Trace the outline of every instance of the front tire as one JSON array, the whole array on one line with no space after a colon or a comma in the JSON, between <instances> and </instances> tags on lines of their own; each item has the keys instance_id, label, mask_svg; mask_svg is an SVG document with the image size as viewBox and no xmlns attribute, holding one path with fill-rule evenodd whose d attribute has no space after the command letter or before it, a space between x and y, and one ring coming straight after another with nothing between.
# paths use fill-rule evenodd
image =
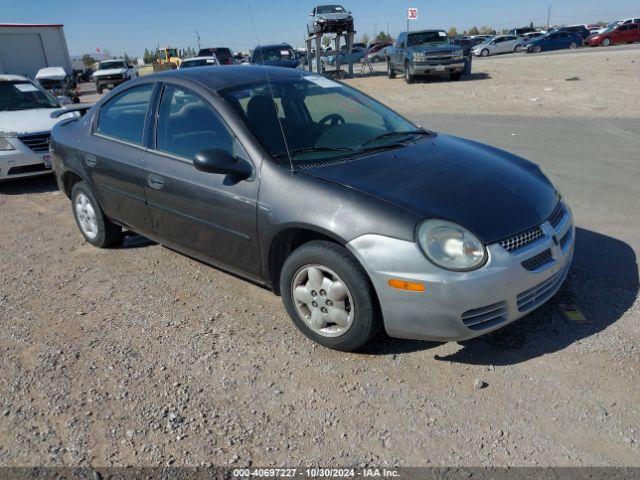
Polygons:
<instances>
[{"instance_id":1,"label":"front tire","mask_svg":"<svg viewBox=\"0 0 640 480\"><path fill-rule=\"evenodd\" d=\"M458 81L461 79L462 75L462 73L451 73L450 76L450 80L453 81Z\"/></svg>"},{"instance_id":2,"label":"front tire","mask_svg":"<svg viewBox=\"0 0 640 480\"><path fill-rule=\"evenodd\" d=\"M611 40L609 38L605 38L601 43L602 46L607 47L611 45Z\"/></svg>"},{"instance_id":3,"label":"front tire","mask_svg":"<svg viewBox=\"0 0 640 480\"><path fill-rule=\"evenodd\" d=\"M404 74L405 82L408 84L412 84L414 80L414 75L411 74L410 66L407 62L404 66Z\"/></svg>"},{"instance_id":4,"label":"front tire","mask_svg":"<svg viewBox=\"0 0 640 480\"><path fill-rule=\"evenodd\" d=\"M103 89L100 84L96 84L96 91L98 94L102 94L103 93Z\"/></svg>"},{"instance_id":5,"label":"front tire","mask_svg":"<svg viewBox=\"0 0 640 480\"><path fill-rule=\"evenodd\" d=\"M80 231L86 240L93 245L100 248L105 248L113 246L121 245L124 237L122 228L109 220L102 211L96 198L86 182L82 181L74 185L71 196L74 216L78 227Z\"/></svg>"},{"instance_id":6,"label":"front tire","mask_svg":"<svg viewBox=\"0 0 640 480\"><path fill-rule=\"evenodd\" d=\"M514 52L519 53L522 51L522 45L516 45L514 51Z\"/></svg>"},{"instance_id":7,"label":"front tire","mask_svg":"<svg viewBox=\"0 0 640 480\"><path fill-rule=\"evenodd\" d=\"M537 45L533 47L533 52L536 53L540 53L542 51L542 47L539 45Z\"/></svg>"},{"instance_id":8,"label":"front tire","mask_svg":"<svg viewBox=\"0 0 640 480\"><path fill-rule=\"evenodd\" d=\"M359 263L346 248L328 241L315 241L304 244L294 251L285 262L280 275L280 288L284 305L294 324L308 338L326 347L343 351L353 351L363 346L373 338L380 328L381 321L375 293L366 273Z\"/></svg>"},{"instance_id":9,"label":"front tire","mask_svg":"<svg viewBox=\"0 0 640 480\"><path fill-rule=\"evenodd\" d=\"M387 61L387 74L389 79L393 79L396 78L396 74L392 64L391 61Z\"/></svg>"},{"instance_id":10,"label":"front tire","mask_svg":"<svg viewBox=\"0 0 640 480\"><path fill-rule=\"evenodd\" d=\"M485 48L481 52L481 56L484 57L488 57L489 55L489 50Z\"/></svg>"}]
</instances>

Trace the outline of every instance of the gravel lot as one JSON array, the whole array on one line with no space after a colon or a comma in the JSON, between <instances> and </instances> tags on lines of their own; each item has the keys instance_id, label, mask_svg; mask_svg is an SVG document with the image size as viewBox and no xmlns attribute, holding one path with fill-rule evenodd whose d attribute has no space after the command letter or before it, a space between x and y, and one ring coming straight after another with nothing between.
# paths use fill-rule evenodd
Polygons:
<instances>
[{"instance_id":1,"label":"gravel lot","mask_svg":"<svg viewBox=\"0 0 640 480\"><path fill-rule=\"evenodd\" d=\"M412 86L378 77L350 81L416 120L445 113L517 114L537 117L542 124L555 126L559 115L577 129L547 128L542 138L518 145L510 130L498 138L491 117L449 116L442 124L523 152L536 148L550 159L565 142L569 152L579 143L584 156L545 163L573 206L579 225L576 264L565 286L551 302L529 316L493 334L458 345L395 340L382 335L364 353L346 354L315 346L295 330L277 298L265 290L133 235L121 249L99 250L84 242L74 223L69 202L49 177L0 184L0 321L0 466L64 465L103 466L198 465L411 465L560 465L640 465L640 303L637 299L640 219L633 205L640 204L638 130L624 130L626 120L638 118L640 54L601 51L579 55L502 57L476 63L476 80L460 83L430 81ZM598 135L578 136L587 118L594 133L601 119L616 119ZM568 305L577 305L587 322L571 322L563 313ZM513 131L526 125L513 116ZM600 167L615 164L615 172Z\"/></svg>"}]
</instances>

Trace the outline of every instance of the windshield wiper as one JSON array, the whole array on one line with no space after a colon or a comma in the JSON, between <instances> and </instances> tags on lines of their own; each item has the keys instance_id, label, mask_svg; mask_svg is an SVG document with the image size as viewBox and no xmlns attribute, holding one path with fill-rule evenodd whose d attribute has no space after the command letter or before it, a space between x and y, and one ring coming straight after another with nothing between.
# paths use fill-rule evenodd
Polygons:
<instances>
[{"instance_id":1,"label":"windshield wiper","mask_svg":"<svg viewBox=\"0 0 640 480\"><path fill-rule=\"evenodd\" d=\"M415 129L417 130L401 131L387 132L379 135L368 140L361 144L364 146L373 143L381 139L394 136L409 135L432 135L432 133L426 130L422 129Z\"/></svg>"},{"instance_id":2,"label":"windshield wiper","mask_svg":"<svg viewBox=\"0 0 640 480\"><path fill-rule=\"evenodd\" d=\"M295 149L291 150L289 153L293 155L302 153L321 152L350 152L354 150L347 147L326 147L322 146L320 147L310 147ZM287 152L282 152L274 155L275 158L281 157L287 155Z\"/></svg>"}]
</instances>

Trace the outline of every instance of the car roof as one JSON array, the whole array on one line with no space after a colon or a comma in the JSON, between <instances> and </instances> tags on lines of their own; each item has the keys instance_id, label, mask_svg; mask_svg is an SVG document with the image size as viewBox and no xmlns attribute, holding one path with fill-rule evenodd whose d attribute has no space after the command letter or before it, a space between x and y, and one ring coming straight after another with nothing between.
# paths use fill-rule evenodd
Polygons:
<instances>
[{"instance_id":1,"label":"car roof","mask_svg":"<svg viewBox=\"0 0 640 480\"><path fill-rule=\"evenodd\" d=\"M9 74L1 74L0 77L0 81L4 81L8 82L15 81L31 81L31 80L24 76Z\"/></svg>"},{"instance_id":2,"label":"car roof","mask_svg":"<svg viewBox=\"0 0 640 480\"><path fill-rule=\"evenodd\" d=\"M63 67L46 67L39 70L36 75L35 79L51 79L60 80L66 78L67 74Z\"/></svg>"},{"instance_id":3,"label":"car roof","mask_svg":"<svg viewBox=\"0 0 640 480\"><path fill-rule=\"evenodd\" d=\"M211 90L215 91L239 85L257 82L266 80L267 72L270 79L294 78L299 78L302 76L316 76L310 72L290 68L247 65L227 65L223 66L214 66L203 68L193 68L181 70L171 70L142 77L141 80L151 79L156 80L175 78L185 78L197 82Z\"/></svg>"},{"instance_id":4,"label":"car roof","mask_svg":"<svg viewBox=\"0 0 640 480\"><path fill-rule=\"evenodd\" d=\"M208 55L206 56L201 56L191 57L183 60L183 62L191 61L196 60L214 60L218 58L214 55Z\"/></svg>"},{"instance_id":5,"label":"car roof","mask_svg":"<svg viewBox=\"0 0 640 480\"><path fill-rule=\"evenodd\" d=\"M276 44L271 44L261 45L257 45L254 50L266 48L274 48L283 47L292 48L291 45L290 45L286 43L280 43Z\"/></svg>"}]
</instances>

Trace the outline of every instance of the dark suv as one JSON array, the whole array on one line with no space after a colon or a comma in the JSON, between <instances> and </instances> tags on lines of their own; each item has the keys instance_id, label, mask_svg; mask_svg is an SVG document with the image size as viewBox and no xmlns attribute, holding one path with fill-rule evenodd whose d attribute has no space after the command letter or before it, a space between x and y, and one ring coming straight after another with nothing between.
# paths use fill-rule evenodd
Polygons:
<instances>
[{"instance_id":1,"label":"dark suv","mask_svg":"<svg viewBox=\"0 0 640 480\"><path fill-rule=\"evenodd\" d=\"M215 56L218 60L221 65L230 65L234 63L232 51L226 47L214 47L210 48L203 48L198 51L198 57L209 56Z\"/></svg>"}]
</instances>

